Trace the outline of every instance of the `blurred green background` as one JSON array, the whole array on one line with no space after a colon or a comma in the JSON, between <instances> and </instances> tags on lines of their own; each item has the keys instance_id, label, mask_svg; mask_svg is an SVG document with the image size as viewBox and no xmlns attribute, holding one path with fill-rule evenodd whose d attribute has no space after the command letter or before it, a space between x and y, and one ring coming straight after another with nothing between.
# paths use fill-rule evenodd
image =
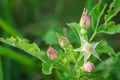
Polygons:
<instances>
[{"instance_id":1,"label":"blurred green background","mask_svg":"<svg viewBox=\"0 0 120 80\"><path fill-rule=\"evenodd\" d=\"M33 42L37 43L41 49L45 51L49 46L51 44L56 47L59 47L57 38L55 34L57 32L63 35L68 36L69 40L71 41L73 45L77 47L79 44L78 45L74 45L74 42L79 42L79 39L74 34L66 25L66 23L75 22L79 22L84 6L88 9L88 13L90 11L92 7L96 4L98 0L0 0L0 37L18 36L21 37L26 38ZM25 53L25 52L15 48L2 43L0 43L0 80L56 80L55 74L53 73L52 75L48 76L43 75L41 71L41 62L37 59ZM115 50L117 53L120 49L120 34L116 34L111 36L105 34L101 34L101 35L96 36L98 40L102 37L107 40L110 44ZM120 23L120 14L118 13L113 19L116 23ZM108 4L113 0L107 0ZM120 79L117 75L115 80L119 79ZM110 80L114 80L115 79L110 78ZM119 74L120 76L120 71Z\"/></svg>"}]
</instances>

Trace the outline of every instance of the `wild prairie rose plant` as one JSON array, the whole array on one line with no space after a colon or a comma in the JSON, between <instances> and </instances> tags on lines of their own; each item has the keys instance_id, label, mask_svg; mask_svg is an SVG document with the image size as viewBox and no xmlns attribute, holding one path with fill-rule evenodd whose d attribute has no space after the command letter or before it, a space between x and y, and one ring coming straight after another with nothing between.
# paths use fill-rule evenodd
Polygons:
<instances>
[{"instance_id":1,"label":"wild prairie rose plant","mask_svg":"<svg viewBox=\"0 0 120 80\"><path fill-rule=\"evenodd\" d=\"M53 45L48 46L48 50L44 51L40 50L40 48L34 43L31 44L28 39L22 39L18 37L2 38L0 38L0 42L1 41L12 46L19 48L23 50L27 53L33 56L34 56L42 61L42 70L45 75L50 75L53 71L55 74L55 76L58 80L100 80L105 78L101 76L96 78L94 79L94 75L96 70L97 70L97 67L94 59L98 59L98 63L103 64L105 63L100 56L101 53L108 53L109 56L110 54L110 58L113 57L113 58L117 56L113 48L110 47L105 40L101 40L95 41L94 39L97 34L105 33L107 34L111 34L120 33L120 25L118 24L116 25L114 21L111 21L112 18L120 11L120 7L118 3L120 3L120 0L113 0L113 2L109 5L103 0L100 0L97 5L93 8L92 8L90 12L87 11L87 9L84 9L79 23L74 22L66 24L78 35L79 39L79 43L81 44L78 48L74 48L71 43L67 37L59 34L55 35L58 37L58 42L61 48L60 49L62 50L59 50L55 49ZM100 23L101 16L104 16L104 22L102 23ZM89 32L93 33L91 34L87 33ZM92 60L91 57L95 58ZM108 8L107 10L107 6L110 6ZM104 11L108 10L107 11L107 12ZM97 78L99 78L101 79L97 79ZM54 68L54 72L53 70Z\"/></svg>"}]
</instances>

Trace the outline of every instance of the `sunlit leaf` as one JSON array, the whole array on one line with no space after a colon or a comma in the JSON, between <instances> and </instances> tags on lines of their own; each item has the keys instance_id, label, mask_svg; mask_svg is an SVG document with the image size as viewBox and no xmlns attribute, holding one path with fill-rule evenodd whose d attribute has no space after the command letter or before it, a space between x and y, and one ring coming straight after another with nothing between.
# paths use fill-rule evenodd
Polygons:
<instances>
[{"instance_id":1,"label":"sunlit leaf","mask_svg":"<svg viewBox=\"0 0 120 80\"><path fill-rule=\"evenodd\" d=\"M107 5L104 0L100 0L98 4L94 7L90 13L91 18L92 22L91 20L93 31L99 24L100 18L103 14L105 9L107 6Z\"/></svg>"},{"instance_id":2,"label":"sunlit leaf","mask_svg":"<svg viewBox=\"0 0 120 80\"><path fill-rule=\"evenodd\" d=\"M114 50L111 46L108 45L106 41L102 41L96 48L96 52L97 51L101 53L107 53L109 56L114 57L116 56L116 54Z\"/></svg>"},{"instance_id":3,"label":"sunlit leaf","mask_svg":"<svg viewBox=\"0 0 120 80\"><path fill-rule=\"evenodd\" d=\"M11 37L9 38L5 38L7 39L1 38L0 37L0 41L1 41L7 44L18 48L30 54L31 55L36 57L42 61L48 63L49 62L50 63L53 61L50 61L46 54L44 53L46 52L41 51L37 44L33 43L31 43L26 39L22 39L18 37L17 38Z\"/></svg>"},{"instance_id":4,"label":"sunlit leaf","mask_svg":"<svg viewBox=\"0 0 120 80\"><path fill-rule=\"evenodd\" d=\"M106 15L105 16L105 21L106 23L113 17L120 11L120 0L113 0L113 1L109 7L109 8Z\"/></svg>"},{"instance_id":5,"label":"sunlit leaf","mask_svg":"<svg viewBox=\"0 0 120 80\"><path fill-rule=\"evenodd\" d=\"M80 35L80 25L78 23L74 22L70 23L67 23L67 24L75 33Z\"/></svg>"},{"instance_id":6,"label":"sunlit leaf","mask_svg":"<svg viewBox=\"0 0 120 80\"><path fill-rule=\"evenodd\" d=\"M44 74L49 75L52 73L53 65L52 64L42 63L42 70Z\"/></svg>"},{"instance_id":7,"label":"sunlit leaf","mask_svg":"<svg viewBox=\"0 0 120 80\"><path fill-rule=\"evenodd\" d=\"M115 25L115 23L111 21L112 22L110 22L107 24L101 25L98 29L98 33L104 33L111 34L120 33L120 25L119 24Z\"/></svg>"}]
</instances>

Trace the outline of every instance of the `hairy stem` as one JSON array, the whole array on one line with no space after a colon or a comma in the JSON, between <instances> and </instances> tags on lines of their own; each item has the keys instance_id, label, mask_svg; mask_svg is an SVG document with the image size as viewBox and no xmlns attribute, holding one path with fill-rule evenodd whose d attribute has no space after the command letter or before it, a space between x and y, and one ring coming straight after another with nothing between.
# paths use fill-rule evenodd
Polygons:
<instances>
[{"instance_id":1,"label":"hairy stem","mask_svg":"<svg viewBox=\"0 0 120 80\"><path fill-rule=\"evenodd\" d=\"M90 42L91 42L97 33L96 30L95 30L89 41Z\"/></svg>"},{"instance_id":2,"label":"hairy stem","mask_svg":"<svg viewBox=\"0 0 120 80\"><path fill-rule=\"evenodd\" d=\"M84 55L83 53L80 53L79 57L76 63L74 68L76 68L78 65L80 61Z\"/></svg>"}]
</instances>

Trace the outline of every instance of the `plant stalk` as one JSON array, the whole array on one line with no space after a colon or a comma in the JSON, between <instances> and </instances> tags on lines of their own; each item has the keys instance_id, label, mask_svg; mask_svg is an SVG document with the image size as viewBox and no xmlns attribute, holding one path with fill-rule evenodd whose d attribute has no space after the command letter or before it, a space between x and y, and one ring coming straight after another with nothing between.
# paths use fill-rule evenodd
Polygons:
<instances>
[{"instance_id":1,"label":"plant stalk","mask_svg":"<svg viewBox=\"0 0 120 80\"><path fill-rule=\"evenodd\" d=\"M90 42L91 42L97 33L96 30L95 30L89 41Z\"/></svg>"}]
</instances>

